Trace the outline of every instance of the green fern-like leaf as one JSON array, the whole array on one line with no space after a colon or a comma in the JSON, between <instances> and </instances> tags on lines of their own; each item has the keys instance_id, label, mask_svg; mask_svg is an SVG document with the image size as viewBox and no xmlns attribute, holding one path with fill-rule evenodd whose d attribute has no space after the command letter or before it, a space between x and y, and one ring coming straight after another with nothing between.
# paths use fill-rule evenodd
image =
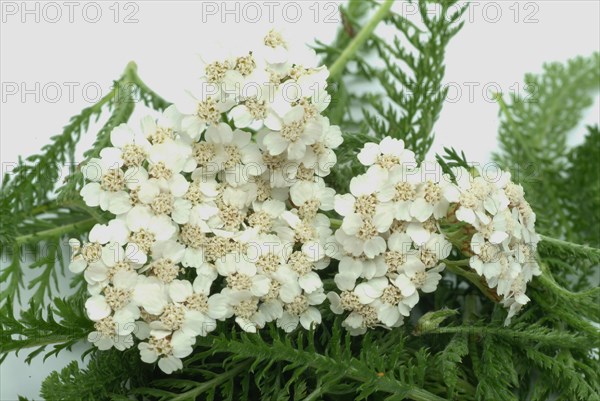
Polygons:
<instances>
[{"instance_id":1,"label":"green fern-like leaf","mask_svg":"<svg viewBox=\"0 0 600 401\"><path fill-rule=\"evenodd\" d=\"M139 356L136 349L123 352L112 349L104 352L94 352L86 366L80 366L75 360L58 372L54 372L45 379L41 388L41 394L44 399L50 401L86 401L127 400L130 389L143 386L150 374L150 367L139 360Z\"/></svg>"},{"instance_id":2,"label":"green fern-like leaf","mask_svg":"<svg viewBox=\"0 0 600 401\"><path fill-rule=\"evenodd\" d=\"M600 87L600 54L596 53L589 57L577 57L565 64L553 63L544 66L544 73L540 75L527 74L525 78L526 96L512 93L510 103L506 104L500 96L501 122L499 136L501 151L494 155L494 159L504 167L513 171L513 178L523 185L528 199L537 214L537 226L539 231L557 238L573 239L569 209L561 199L565 188L564 184L569 164L567 142L568 135L577 125L581 118L583 111L592 104L594 95ZM597 160L593 165L598 166Z\"/></svg>"},{"instance_id":3,"label":"green fern-like leaf","mask_svg":"<svg viewBox=\"0 0 600 401\"><path fill-rule=\"evenodd\" d=\"M82 297L73 297L68 299L57 298L53 300L53 305L45 311L35 305L30 305L30 308L24 311L17 317L14 313L14 306L10 300L0 309L1 320L0 325L0 361L5 359L9 352L19 352L27 350L28 354L25 360L28 364L36 356L44 352L48 346L52 346L52 350L46 352L45 358L58 354L61 350L69 349L75 344L87 338L87 334L93 329L93 325L85 314Z\"/></svg>"}]
</instances>

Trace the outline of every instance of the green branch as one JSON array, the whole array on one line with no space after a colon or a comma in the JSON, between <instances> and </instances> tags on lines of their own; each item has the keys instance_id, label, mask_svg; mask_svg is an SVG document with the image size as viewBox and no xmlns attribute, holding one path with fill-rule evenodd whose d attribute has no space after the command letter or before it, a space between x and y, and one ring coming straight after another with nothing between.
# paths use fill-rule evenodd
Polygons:
<instances>
[{"instance_id":1,"label":"green branch","mask_svg":"<svg viewBox=\"0 0 600 401\"><path fill-rule=\"evenodd\" d=\"M466 279L477 287L487 298L496 303L498 303L500 299L496 292L492 289L488 287L483 278L469 268L469 261L467 260L454 261L448 260L442 260L446 264L447 270Z\"/></svg>"},{"instance_id":2,"label":"green branch","mask_svg":"<svg viewBox=\"0 0 600 401\"><path fill-rule=\"evenodd\" d=\"M370 38L378 24L389 14L391 8L394 3L394 0L385 0L371 19L361 30L347 46L339 57L329 69L330 73L329 79L333 81L337 80L343 72L347 64L354 56L367 40Z\"/></svg>"},{"instance_id":3,"label":"green branch","mask_svg":"<svg viewBox=\"0 0 600 401\"><path fill-rule=\"evenodd\" d=\"M2 343L0 346L0 355L3 356L11 352L19 351L32 348L42 348L51 345L63 344L80 341L82 342L86 340L87 336L80 337L79 340L74 339L72 335L60 334L52 334L52 332L45 332L24 341L17 340L6 343Z\"/></svg>"},{"instance_id":4,"label":"green branch","mask_svg":"<svg viewBox=\"0 0 600 401\"><path fill-rule=\"evenodd\" d=\"M132 61L128 63L124 74L128 77L129 82L133 83L138 89L142 100L147 106L161 111L165 109L173 103L166 100L159 95L146 85L144 81L140 77L137 72L137 66L135 62Z\"/></svg>"},{"instance_id":5,"label":"green branch","mask_svg":"<svg viewBox=\"0 0 600 401\"><path fill-rule=\"evenodd\" d=\"M78 222L41 231L36 232L32 234L22 235L15 238L16 244L20 245L31 242L37 240L43 240L44 238L62 236L71 232L76 231L90 229L98 222L96 219L91 218L84 220Z\"/></svg>"}]
</instances>

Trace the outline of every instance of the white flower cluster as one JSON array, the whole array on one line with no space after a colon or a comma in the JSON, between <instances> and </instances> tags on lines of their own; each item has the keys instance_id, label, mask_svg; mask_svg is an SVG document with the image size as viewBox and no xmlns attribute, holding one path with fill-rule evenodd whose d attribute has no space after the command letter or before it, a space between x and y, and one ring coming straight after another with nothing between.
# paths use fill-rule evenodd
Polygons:
<instances>
[{"instance_id":1,"label":"white flower cluster","mask_svg":"<svg viewBox=\"0 0 600 401\"><path fill-rule=\"evenodd\" d=\"M85 307L96 328L88 338L100 349L132 347L136 335L142 360L155 363L167 374L182 367L181 359L191 353L196 336L203 336L216 328L217 321L233 318L244 331L254 332L273 321L287 332L301 324L306 330L321 322L321 314L316 307L326 299L318 270L330 265L325 246L334 239L329 218L318 211L333 210L335 192L322 181L336 161L334 150L342 141L341 131L320 114L330 101L325 89L328 70L317 65L315 53L299 64L278 32L270 31L259 49L205 65L205 84L213 88L194 100L193 112L186 114L181 107L170 106L157 121L149 116L141 121L141 132L123 123L110 133L112 146L102 150L99 158L92 159L81 169L88 182L80 192L86 205L110 212L115 218L93 227L84 245L72 239L73 255L70 270L84 274L90 294Z\"/></svg>"},{"instance_id":2,"label":"white flower cluster","mask_svg":"<svg viewBox=\"0 0 600 401\"><path fill-rule=\"evenodd\" d=\"M452 191L452 185L439 180L441 169L436 163L426 163L416 166L413 152L404 148L404 141L387 137L379 144L367 143L358 156L359 161L368 168L367 173L353 178L350 183L350 194L335 196L335 210L344 217L340 229L334 234L343 249L337 256L340 260L338 273L334 280L341 293L331 292L327 295L334 313L350 312L342 324L353 334L363 334L369 327L380 326L389 328L400 326L419 300L419 293L429 293L435 291L441 278L440 272L446 267L440 261L449 256L452 246L440 232L438 220L446 216Z\"/></svg>"},{"instance_id":3,"label":"white flower cluster","mask_svg":"<svg viewBox=\"0 0 600 401\"><path fill-rule=\"evenodd\" d=\"M467 223L476 229L469 246L472 255L469 262L471 268L484 278L490 288L495 290L503 305L509 309L506 324L530 300L525 294L528 282L535 276L540 275L541 271L534 257L539 238L534 229L536 217L529 204L525 199L523 188L512 182L510 173L501 172L492 180L483 178L480 171L474 179L466 169L462 168L456 172L458 195L454 214L457 220Z\"/></svg>"},{"instance_id":4,"label":"white flower cluster","mask_svg":"<svg viewBox=\"0 0 600 401\"><path fill-rule=\"evenodd\" d=\"M440 223L451 224L467 223L468 244L456 244L462 254L470 256L469 265L497 295L503 305L509 309L506 323L530 300L525 294L528 281L541 272L535 260L535 251L539 238L534 229L535 215L525 199L522 187L510 181L510 174L499 171L495 179L484 179L480 170L473 177L467 169L460 168L453 171L454 179L443 173L440 164L433 162L424 162L417 166L413 153L405 149L403 141L387 137L379 144L367 143L358 156L359 161L368 168L367 173L353 178L350 183L350 194L336 195L335 209L343 218L340 229L334 234L342 249L335 257L340 259L338 271L334 279L339 291L328 294L333 312L339 314L349 312L343 324L352 334L363 334L369 327L379 326L390 328L401 325L419 299L419 293L429 293L435 291L441 278L440 272L445 268L444 259L448 258L452 250L452 244L440 227Z\"/></svg>"}]
</instances>

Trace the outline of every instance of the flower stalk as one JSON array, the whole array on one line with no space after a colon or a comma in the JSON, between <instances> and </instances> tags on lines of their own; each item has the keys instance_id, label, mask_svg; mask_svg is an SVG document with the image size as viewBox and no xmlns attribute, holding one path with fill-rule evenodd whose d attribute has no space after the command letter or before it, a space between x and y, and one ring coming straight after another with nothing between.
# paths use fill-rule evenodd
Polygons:
<instances>
[{"instance_id":1,"label":"flower stalk","mask_svg":"<svg viewBox=\"0 0 600 401\"><path fill-rule=\"evenodd\" d=\"M357 35L344 50L340 56L329 69L330 73L330 80L333 81L337 80L343 72L347 64L364 44L372 35L377 26L390 12L391 8L394 3L394 0L385 0L381 5L377 12L373 16L369 22L365 25Z\"/></svg>"},{"instance_id":2,"label":"flower stalk","mask_svg":"<svg viewBox=\"0 0 600 401\"><path fill-rule=\"evenodd\" d=\"M500 298L494 290L489 288L483 280L483 278L473 271L469 269L469 259L457 261L444 260L447 270L466 279L478 288L487 298L496 303L500 302Z\"/></svg>"}]
</instances>

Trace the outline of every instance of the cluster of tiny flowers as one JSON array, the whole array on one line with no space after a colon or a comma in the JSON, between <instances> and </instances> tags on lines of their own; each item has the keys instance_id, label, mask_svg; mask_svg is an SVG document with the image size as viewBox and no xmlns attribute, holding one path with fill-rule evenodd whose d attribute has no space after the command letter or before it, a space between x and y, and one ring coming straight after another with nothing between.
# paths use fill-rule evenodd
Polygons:
<instances>
[{"instance_id":1,"label":"cluster of tiny flowers","mask_svg":"<svg viewBox=\"0 0 600 401\"><path fill-rule=\"evenodd\" d=\"M388 328L400 326L419 300L419 294L435 291L441 278L440 272L446 267L441 261L449 256L452 246L440 231L438 220L445 217L449 207L452 185L449 181L439 180L441 169L437 163L424 163L416 165L413 151L405 149L403 141L387 137L379 144L367 143L358 156L359 161L368 168L366 173L353 178L350 183L350 194L336 195L334 208L343 218L341 226L335 233L335 238L342 247L336 256L339 260L339 270L334 279L339 291L328 293L332 311L339 314L349 312L343 324L352 334L362 334L369 328L380 326Z\"/></svg>"},{"instance_id":2,"label":"cluster of tiny flowers","mask_svg":"<svg viewBox=\"0 0 600 401\"><path fill-rule=\"evenodd\" d=\"M358 156L359 161L367 168L367 172L352 179L350 183L350 194L336 195L334 208L343 218L341 226L334 235L341 248L334 256L340 261L338 271L334 279L338 290L327 295L334 313L347 314L343 324L352 334L361 334L371 327L379 326L389 328L400 326L419 300L419 293L430 293L435 291L441 278L440 272L445 268L444 259L448 258L453 248L450 238L440 228L440 224L467 224L459 232L462 241L467 237L467 243L455 243L461 254L469 257L468 264L486 283L508 310L507 323L530 300L525 294L528 282L541 273L535 258L536 249L539 238L534 229L535 215L524 197L523 188L510 180L510 173L499 171L494 179L484 179L481 172L471 173L462 167L453 171L453 177L443 173L440 164L432 162L415 163L414 154L405 148L403 141L387 137L379 144L367 143Z\"/></svg>"},{"instance_id":3,"label":"cluster of tiny flowers","mask_svg":"<svg viewBox=\"0 0 600 401\"><path fill-rule=\"evenodd\" d=\"M510 173L500 171L494 179L484 179L479 171L474 178L465 168L457 170L457 190L453 211L457 220L468 224L474 232L469 243L463 253L471 256L469 262L471 268L486 281L488 287L495 290L502 303L508 310L507 323L530 300L525 294L528 282L535 276L540 275L541 271L535 259L535 254L539 238L534 229L536 217L529 204L525 199L523 188L512 182Z\"/></svg>"},{"instance_id":4,"label":"cluster of tiny flowers","mask_svg":"<svg viewBox=\"0 0 600 401\"><path fill-rule=\"evenodd\" d=\"M271 30L258 49L205 64L202 94L193 98L193 109L185 112L185 105L170 106L158 120L149 116L141 120L141 131L122 123L110 135L111 145L81 168L87 182L80 194L88 207L97 207L115 216L110 222L93 226L86 243L70 240L73 253L70 270L84 275L90 295L85 308L96 329L88 337L100 349L132 347L137 337L142 361L157 364L166 374L182 368L182 358L191 353L197 336L205 336L217 327L217 322L231 318L246 332L255 332L271 321L288 333L300 325L308 330L322 321L317 308L326 298L318 271L330 265L328 245L334 241L329 218L319 211L333 211L335 191L323 183L336 161L334 150L342 143L341 131L320 114L330 102L326 90L327 68L318 65L313 51L300 61L280 34Z\"/></svg>"}]
</instances>

